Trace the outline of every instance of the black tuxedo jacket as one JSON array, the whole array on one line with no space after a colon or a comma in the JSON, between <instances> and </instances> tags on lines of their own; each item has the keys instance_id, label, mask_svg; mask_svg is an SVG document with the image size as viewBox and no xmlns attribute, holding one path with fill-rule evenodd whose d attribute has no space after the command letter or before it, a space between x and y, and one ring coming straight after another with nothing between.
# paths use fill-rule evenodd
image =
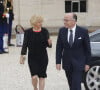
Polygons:
<instances>
[{"instance_id":1,"label":"black tuxedo jacket","mask_svg":"<svg viewBox=\"0 0 100 90\"><path fill-rule=\"evenodd\" d=\"M85 29L81 27L77 26L76 27L74 42L72 46L72 47L69 45L67 37L68 33L68 29L64 27L63 27L60 29L57 41L56 48L56 64L61 64L61 60L62 62L63 69L65 69L65 70L72 66L73 66L74 70L75 69L81 70L85 68L84 67L86 64L87 66L89 62L91 57L90 41L89 39L88 30Z\"/></svg>"}]
</instances>

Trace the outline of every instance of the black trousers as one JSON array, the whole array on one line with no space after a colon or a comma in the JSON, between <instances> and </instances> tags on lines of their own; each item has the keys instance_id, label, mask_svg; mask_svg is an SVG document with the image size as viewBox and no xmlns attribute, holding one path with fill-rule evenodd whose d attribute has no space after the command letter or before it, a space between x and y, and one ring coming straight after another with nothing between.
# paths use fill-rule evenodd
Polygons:
<instances>
[{"instance_id":1,"label":"black trousers","mask_svg":"<svg viewBox=\"0 0 100 90\"><path fill-rule=\"evenodd\" d=\"M81 84L83 71L81 70L77 70L72 67L68 68L70 69L65 70L65 73L68 81L69 87L70 90L81 90Z\"/></svg>"}]
</instances>

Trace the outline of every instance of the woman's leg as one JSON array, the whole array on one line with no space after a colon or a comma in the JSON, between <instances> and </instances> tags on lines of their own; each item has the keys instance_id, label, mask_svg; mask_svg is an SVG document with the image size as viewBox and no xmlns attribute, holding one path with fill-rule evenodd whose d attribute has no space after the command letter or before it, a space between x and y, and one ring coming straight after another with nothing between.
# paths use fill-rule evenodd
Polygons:
<instances>
[{"instance_id":1,"label":"woman's leg","mask_svg":"<svg viewBox=\"0 0 100 90\"><path fill-rule=\"evenodd\" d=\"M32 76L32 84L34 88L34 90L38 90L37 86L38 80L38 76L36 75L34 76Z\"/></svg>"},{"instance_id":2,"label":"woman's leg","mask_svg":"<svg viewBox=\"0 0 100 90\"><path fill-rule=\"evenodd\" d=\"M45 78L39 78L39 90L44 90L45 84Z\"/></svg>"}]
</instances>

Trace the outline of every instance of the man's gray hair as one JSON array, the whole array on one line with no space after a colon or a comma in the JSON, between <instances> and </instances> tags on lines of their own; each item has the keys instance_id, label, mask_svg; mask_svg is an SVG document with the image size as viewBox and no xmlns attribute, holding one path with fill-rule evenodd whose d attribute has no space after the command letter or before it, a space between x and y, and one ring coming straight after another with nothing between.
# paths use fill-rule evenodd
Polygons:
<instances>
[{"instance_id":1,"label":"man's gray hair","mask_svg":"<svg viewBox=\"0 0 100 90\"><path fill-rule=\"evenodd\" d=\"M74 18L76 22L77 20L77 16L74 12L73 16L73 20Z\"/></svg>"}]
</instances>

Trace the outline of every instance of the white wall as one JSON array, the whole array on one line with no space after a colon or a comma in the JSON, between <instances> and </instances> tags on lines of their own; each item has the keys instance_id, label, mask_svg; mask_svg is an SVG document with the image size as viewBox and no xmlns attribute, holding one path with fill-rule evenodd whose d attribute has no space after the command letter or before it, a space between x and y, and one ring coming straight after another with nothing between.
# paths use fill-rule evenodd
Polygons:
<instances>
[{"instance_id":1,"label":"white wall","mask_svg":"<svg viewBox=\"0 0 100 90\"><path fill-rule=\"evenodd\" d=\"M18 25L19 11L19 7L20 9L20 24L24 26L25 27L30 27L30 25L29 21L32 15L34 14L38 14L42 15L45 19L44 26L53 27L62 26L63 24L63 17L65 13L65 0L14 0L14 8L15 18L13 28L17 23ZM87 11L86 13L77 13L78 17L78 24L84 26L99 26L100 22L100 0L88 0L88 4ZM20 1L20 4L17 2Z\"/></svg>"}]
</instances>

